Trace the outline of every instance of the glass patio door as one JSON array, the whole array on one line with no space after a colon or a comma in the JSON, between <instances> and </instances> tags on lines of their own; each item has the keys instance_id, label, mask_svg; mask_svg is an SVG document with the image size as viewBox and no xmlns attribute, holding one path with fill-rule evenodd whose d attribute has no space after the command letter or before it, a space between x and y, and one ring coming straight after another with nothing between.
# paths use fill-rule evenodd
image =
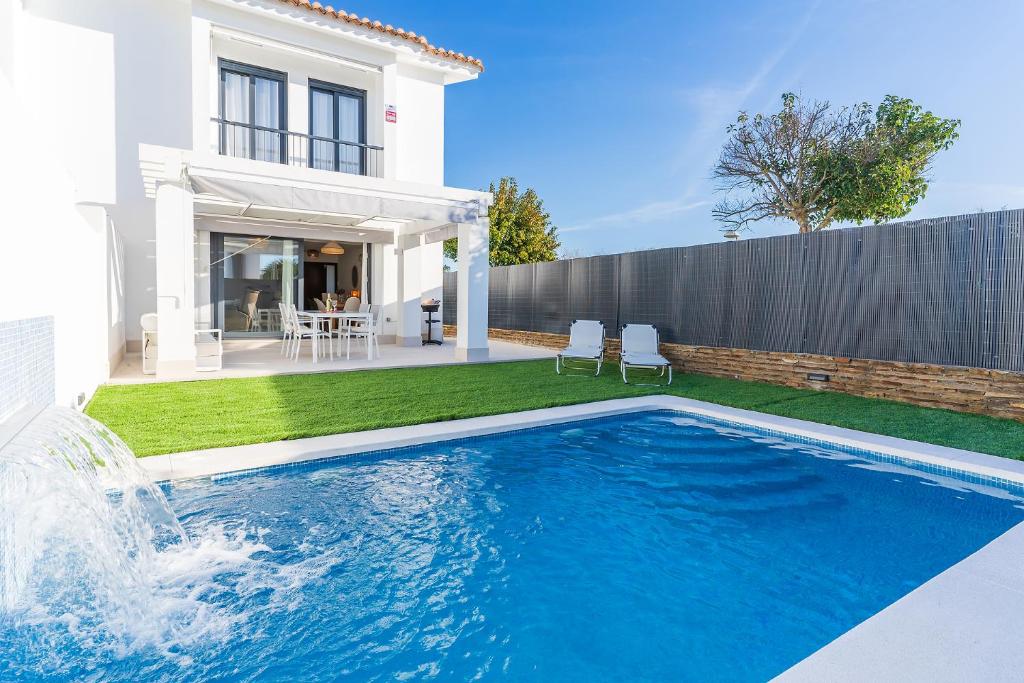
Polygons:
<instances>
[{"instance_id":1,"label":"glass patio door","mask_svg":"<svg viewBox=\"0 0 1024 683\"><path fill-rule=\"evenodd\" d=\"M286 238L245 236L216 233L211 238L211 283L215 314L215 326L224 330L225 337L245 337L278 336L282 330L279 303L296 304L300 285L301 241Z\"/></svg>"}]
</instances>

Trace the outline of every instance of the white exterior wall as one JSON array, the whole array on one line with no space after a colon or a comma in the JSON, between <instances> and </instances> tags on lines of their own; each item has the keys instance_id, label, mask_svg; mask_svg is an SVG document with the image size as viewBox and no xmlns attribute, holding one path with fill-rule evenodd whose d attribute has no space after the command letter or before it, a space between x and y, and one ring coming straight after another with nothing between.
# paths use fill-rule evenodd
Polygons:
<instances>
[{"instance_id":1,"label":"white exterior wall","mask_svg":"<svg viewBox=\"0 0 1024 683\"><path fill-rule=\"evenodd\" d=\"M211 148L212 117L218 115L218 57L288 73L288 128L308 132L308 78L367 90L367 143L384 146L384 178L443 186L444 82L474 77L451 66L410 65L417 48L383 38L358 39L359 30L296 8L253 0L249 12L212 0L0 0L0 123L7 129L27 133L9 137L0 174L4 213L0 223L5 253L16 254L0 275L5 295L0 302L0 320L53 314L57 331L58 402L67 403L104 381L125 350L138 350L140 315L156 311L156 208L154 198L146 198L138 160L140 144L208 152ZM394 245L373 245L373 299L385 305L385 334L395 334L397 292ZM377 66L366 71L321 58L232 40L217 32L219 26ZM209 262L209 235L199 230L196 237L196 318L209 323L208 281L202 264ZM441 265L440 244L420 248L423 297L440 297ZM385 123L385 106L397 107L398 123ZM280 20L281 13L301 16L306 25Z\"/></svg>"},{"instance_id":2,"label":"white exterior wall","mask_svg":"<svg viewBox=\"0 0 1024 683\"><path fill-rule=\"evenodd\" d=\"M443 277L443 242L424 245L420 250L421 254L421 277L422 299L442 299ZM441 326L435 324L434 334L436 339L442 334ZM434 319L443 320L443 303L442 308L434 315ZM425 321L422 326L424 335L427 330Z\"/></svg>"},{"instance_id":3,"label":"white exterior wall","mask_svg":"<svg viewBox=\"0 0 1024 683\"><path fill-rule=\"evenodd\" d=\"M396 179L439 186L444 184L444 91L440 79L434 80L430 78L431 74L409 67L399 67L397 77L396 175Z\"/></svg>"},{"instance_id":4,"label":"white exterior wall","mask_svg":"<svg viewBox=\"0 0 1024 683\"><path fill-rule=\"evenodd\" d=\"M6 257L0 273L0 321L48 316L54 319L55 400L60 405L76 405L108 377L110 367L120 361L124 340L124 256L118 229L106 207L115 199L117 139L113 122L115 111L113 65L115 42L112 36L94 27L103 21L87 8L69 12L72 21L62 21L49 16L57 3L32 3L32 12L25 11L20 0L0 0L0 127L20 133L8 135L0 177L0 237Z\"/></svg>"},{"instance_id":5,"label":"white exterior wall","mask_svg":"<svg viewBox=\"0 0 1024 683\"><path fill-rule=\"evenodd\" d=\"M124 338L139 339L138 319L142 313L156 310L155 286L154 201L145 198L137 152L140 143L187 147L191 144L191 80L188 60L172 57L190 54L189 3L176 0L113 0L82 2L75 0L33 0L21 13L22 24L17 31L15 61L20 74L19 103L33 110L25 131L46 131L51 140L36 139L35 144L53 144L40 179L45 185L59 168L69 174L75 202L103 205L123 246L123 309L118 312L121 323L116 343L119 356Z\"/></svg>"}]
</instances>

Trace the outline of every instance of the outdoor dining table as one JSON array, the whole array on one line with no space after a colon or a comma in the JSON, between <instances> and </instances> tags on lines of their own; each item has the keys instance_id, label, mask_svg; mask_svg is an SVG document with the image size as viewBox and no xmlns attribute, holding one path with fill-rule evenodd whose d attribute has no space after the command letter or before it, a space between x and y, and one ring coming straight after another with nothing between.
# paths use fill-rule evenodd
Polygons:
<instances>
[{"instance_id":1,"label":"outdoor dining table","mask_svg":"<svg viewBox=\"0 0 1024 683\"><path fill-rule=\"evenodd\" d=\"M300 311L298 316L312 319L316 328L319 329L322 322L334 320L345 321L364 321L368 326L372 323L371 314L366 312L324 311ZM373 360L373 344L372 339L367 339L367 360ZM318 361L318 344L313 343L313 362L315 365ZM333 346L333 335L329 342Z\"/></svg>"}]
</instances>

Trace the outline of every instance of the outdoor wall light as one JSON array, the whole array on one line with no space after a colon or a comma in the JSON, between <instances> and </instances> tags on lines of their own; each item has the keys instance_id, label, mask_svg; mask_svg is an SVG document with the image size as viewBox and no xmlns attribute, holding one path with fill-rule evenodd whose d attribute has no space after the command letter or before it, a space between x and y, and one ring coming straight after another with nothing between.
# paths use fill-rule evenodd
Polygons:
<instances>
[{"instance_id":1,"label":"outdoor wall light","mask_svg":"<svg viewBox=\"0 0 1024 683\"><path fill-rule=\"evenodd\" d=\"M830 375L822 373L807 373L807 380L811 381L822 382L826 382L830 381Z\"/></svg>"}]
</instances>

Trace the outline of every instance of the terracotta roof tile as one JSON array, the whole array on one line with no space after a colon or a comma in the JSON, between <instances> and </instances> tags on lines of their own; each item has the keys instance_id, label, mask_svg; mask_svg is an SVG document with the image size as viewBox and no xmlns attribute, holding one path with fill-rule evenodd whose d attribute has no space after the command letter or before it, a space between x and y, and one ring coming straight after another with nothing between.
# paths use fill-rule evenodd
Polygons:
<instances>
[{"instance_id":1,"label":"terracotta roof tile","mask_svg":"<svg viewBox=\"0 0 1024 683\"><path fill-rule=\"evenodd\" d=\"M425 36L418 35L414 32L383 24L379 21L373 21L365 17L361 18L354 14L349 14L342 10L336 10L330 5L323 5L320 1L300 0L280 0L281 2L329 16L349 24L358 25L370 30L374 30L419 44L424 51L435 56L474 66L482 71L484 67L481 60L467 55L430 44Z\"/></svg>"}]
</instances>

